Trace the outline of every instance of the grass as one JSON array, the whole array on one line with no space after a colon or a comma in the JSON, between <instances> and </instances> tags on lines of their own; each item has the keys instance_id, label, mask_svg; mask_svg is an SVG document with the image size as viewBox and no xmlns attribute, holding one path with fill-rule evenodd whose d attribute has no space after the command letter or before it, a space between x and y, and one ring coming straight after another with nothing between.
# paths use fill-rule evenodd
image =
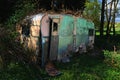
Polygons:
<instances>
[{"instance_id":1,"label":"grass","mask_svg":"<svg viewBox=\"0 0 120 80\"><path fill-rule=\"evenodd\" d=\"M0 80L119 80L120 78L120 54L116 54L107 50L104 51L105 58L103 59L100 57L96 57L84 54L82 55L74 55L73 59L72 57L70 63L55 63L57 67L62 73L60 76L52 77L48 76L44 70L43 69L39 71L33 67L26 65L24 65L20 63L10 63L8 66L8 68L0 71ZM39 75L40 77L37 76Z\"/></svg>"},{"instance_id":2,"label":"grass","mask_svg":"<svg viewBox=\"0 0 120 80\"><path fill-rule=\"evenodd\" d=\"M63 73L64 74L60 76L62 77L57 77L53 79L49 79L52 80L119 80L120 78L120 65L119 67L120 62L118 61L120 61L120 57L117 57L118 55L120 56L120 54L117 54L113 56L112 57L114 61L113 60L113 64L111 60L111 56L107 56L111 54L111 55L113 54L108 52L110 51L106 51L104 52L105 54L105 59L100 59L99 57L95 57L87 55L81 55L77 57L72 58L72 59L71 63L58 65L59 68L60 66L60 69Z\"/></svg>"},{"instance_id":3,"label":"grass","mask_svg":"<svg viewBox=\"0 0 120 80\"><path fill-rule=\"evenodd\" d=\"M0 80L41 80L41 76L39 76L40 72L41 71L38 71L35 67L31 66L25 65L22 63L15 63L11 62L7 67L6 69L2 69L0 72Z\"/></svg>"},{"instance_id":4,"label":"grass","mask_svg":"<svg viewBox=\"0 0 120 80\"><path fill-rule=\"evenodd\" d=\"M120 23L116 23L115 25L117 26L115 28L116 34L120 34ZM96 29L96 35L100 35L99 29ZM103 33L105 36L106 34L106 28L104 28ZM113 35L113 31L112 33L113 29L112 28L110 34Z\"/></svg>"}]
</instances>

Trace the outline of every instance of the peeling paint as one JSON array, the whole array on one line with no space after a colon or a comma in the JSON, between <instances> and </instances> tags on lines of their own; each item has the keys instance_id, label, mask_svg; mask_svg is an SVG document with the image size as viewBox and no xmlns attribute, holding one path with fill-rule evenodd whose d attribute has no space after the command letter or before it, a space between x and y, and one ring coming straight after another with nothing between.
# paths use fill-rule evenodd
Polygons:
<instances>
[{"instance_id":1,"label":"peeling paint","mask_svg":"<svg viewBox=\"0 0 120 80\"><path fill-rule=\"evenodd\" d=\"M50 44L51 42L50 49L50 59L53 60L63 60L61 59L65 57L65 56L70 54L70 52L74 52L80 48L82 47L83 49L83 51L81 49L81 52L85 52L87 51L87 46L92 46L90 45L94 44L94 38L95 32L94 34L95 29L94 27L94 23L85 19L80 17L76 17L71 15L53 14L48 14L49 19L52 21L50 26L49 24L49 26L51 30L51 40ZM25 36L25 37L30 40L26 42L30 45L27 45L29 49L33 49L36 51L34 52L39 52L39 54L41 53L37 50L40 44L41 43L39 39L40 37L40 26L44 26L45 25L41 24L41 20L44 18L44 14L38 14L36 15L31 16L26 18L31 20L31 21L30 25L26 26L30 28L30 32L29 35L31 36ZM89 30L92 29L93 31L93 35L88 35L90 34ZM24 38L21 38L21 42L23 39ZM19 33L22 35L23 35L23 33ZM22 25L21 27L23 27ZM24 44L24 41L23 42ZM30 42L31 41L33 42Z\"/></svg>"}]
</instances>

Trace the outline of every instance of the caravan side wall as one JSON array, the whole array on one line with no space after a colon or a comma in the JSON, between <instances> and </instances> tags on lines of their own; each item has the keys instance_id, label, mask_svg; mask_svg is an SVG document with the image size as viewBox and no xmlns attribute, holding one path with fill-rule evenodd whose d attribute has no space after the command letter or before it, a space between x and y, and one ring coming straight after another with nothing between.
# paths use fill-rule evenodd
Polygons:
<instances>
[{"instance_id":1,"label":"caravan side wall","mask_svg":"<svg viewBox=\"0 0 120 80\"><path fill-rule=\"evenodd\" d=\"M69 55L69 51L72 51L72 50L70 50L70 46L71 48L72 49L73 45L73 34L74 22L74 18L71 16L63 15L62 19L60 23L59 32L59 40L58 53L58 60L60 60L64 57L68 55Z\"/></svg>"},{"instance_id":2,"label":"caravan side wall","mask_svg":"<svg viewBox=\"0 0 120 80\"><path fill-rule=\"evenodd\" d=\"M85 44L85 46L91 45L94 44L94 35L95 35L94 31L95 31L94 27L94 23L90 21L88 21L85 19L79 17L75 17L71 15L48 15L53 21L52 20L52 25L49 27L52 27L51 43L50 48L51 46L50 51L50 59L52 60L56 60L54 59L60 60L66 56L73 52L78 48L79 48L81 44ZM23 34L22 35L23 38L21 39L25 40L23 39L25 36L26 40L22 42L25 43L28 48L34 51L37 56L39 49L39 40L40 34L39 36L40 26L40 22L43 17L43 14L40 14L32 16L29 18L31 21L31 25L29 26L30 28L30 32L29 36L27 36ZM91 32L93 32L92 36L91 34L90 36ZM58 18L57 18L58 16L62 16ZM54 30L54 28L56 29L58 30ZM57 29L56 27L57 24Z\"/></svg>"},{"instance_id":3,"label":"caravan side wall","mask_svg":"<svg viewBox=\"0 0 120 80\"><path fill-rule=\"evenodd\" d=\"M23 20L23 24L21 25L21 29L20 36L22 45L23 43L24 48L28 49L34 52L35 56L36 54L37 56L39 49L38 45L39 47L38 41L39 43L39 37L40 25L40 21L43 15L41 14L37 14L39 15L34 15L26 18Z\"/></svg>"},{"instance_id":4,"label":"caravan side wall","mask_svg":"<svg viewBox=\"0 0 120 80\"><path fill-rule=\"evenodd\" d=\"M91 36L89 36L89 30L92 29L93 29L94 32L94 24L91 22L87 21L87 20L82 18L76 17L65 15L64 14L60 24L59 31L59 40L58 55L58 60L60 60L65 57L71 53L76 51L81 45L85 45L83 46L87 47L91 38L92 40L92 45L94 42L94 34ZM86 52L86 50L83 51ZM86 49L85 47L84 49Z\"/></svg>"}]
</instances>

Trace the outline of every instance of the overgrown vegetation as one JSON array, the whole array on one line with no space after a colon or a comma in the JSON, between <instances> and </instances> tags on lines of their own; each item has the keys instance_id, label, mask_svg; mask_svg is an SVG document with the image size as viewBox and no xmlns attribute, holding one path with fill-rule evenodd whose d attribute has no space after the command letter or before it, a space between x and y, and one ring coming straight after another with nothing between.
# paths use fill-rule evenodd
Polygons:
<instances>
[{"instance_id":1,"label":"overgrown vegetation","mask_svg":"<svg viewBox=\"0 0 120 80\"><path fill-rule=\"evenodd\" d=\"M12 32L9 30L5 30L4 28L0 28L0 33L1 31L0 36L1 37L3 38L0 38L0 62L1 68L7 68L8 65L12 62L20 62L18 61L22 62L22 60L24 64L25 61L29 62L29 60L28 56L30 56L30 52L28 55L27 52L28 51L23 50L25 49L21 47L23 46L17 42L16 43L16 39L17 33L13 32Z\"/></svg>"},{"instance_id":2,"label":"overgrown vegetation","mask_svg":"<svg viewBox=\"0 0 120 80\"><path fill-rule=\"evenodd\" d=\"M7 3L8 2L9 2L14 5L10 6L8 6L12 8L8 18L6 19L2 19L6 21L2 21L1 25L0 26L0 38L1 36L0 41L0 62L1 68L4 67L2 68L7 68L8 65L12 63L10 62L20 62L24 63L24 62L28 63L31 62L30 57L30 56L34 54L30 54L33 52L29 52L25 50L19 42L17 42L18 40L18 38L17 38L19 34L16 31L16 24L18 23L24 18L32 12L30 11L34 11L35 9L35 4L31 1L26 0L22 1L17 0L16 2L6 1L2 1ZM8 16L7 14L6 16Z\"/></svg>"},{"instance_id":3,"label":"overgrown vegetation","mask_svg":"<svg viewBox=\"0 0 120 80\"><path fill-rule=\"evenodd\" d=\"M62 73L60 76L52 77L48 76L46 72L43 70L38 71L35 67L30 66L21 64L22 63L12 63L8 65L8 68L0 72L0 79L3 80L3 79L10 80L28 80L26 79L33 80L87 80L85 79L94 80L102 80L100 79L107 80L119 80L120 78L120 53L116 54L107 50L104 51L105 59L101 59L101 58L88 55L85 54L77 56L75 54L75 56L71 58L71 62L69 63L56 63L56 65Z\"/></svg>"},{"instance_id":4,"label":"overgrown vegetation","mask_svg":"<svg viewBox=\"0 0 120 80\"><path fill-rule=\"evenodd\" d=\"M88 0L87 0L85 4L85 8L83 13L83 17L85 17L85 18L93 21L95 25L96 28L100 27L97 25L100 25L100 5L97 0L96 0L92 2L91 2ZM94 16L94 17L93 18L93 16Z\"/></svg>"},{"instance_id":5,"label":"overgrown vegetation","mask_svg":"<svg viewBox=\"0 0 120 80\"><path fill-rule=\"evenodd\" d=\"M6 23L5 23L7 28L11 28L9 29L15 30L16 23L18 23L31 13L35 10L35 4L30 1L24 0L26 1L20 2L22 1L17 1L16 4L13 9L15 8L15 9L13 13L9 18Z\"/></svg>"},{"instance_id":6,"label":"overgrown vegetation","mask_svg":"<svg viewBox=\"0 0 120 80\"><path fill-rule=\"evenodd\" d=\"M0 23L0 80L47 80L88 80L86 79L93 80L119 80L120 78L120 41L119 43L120 37L120 25L119 27L120 23L116 24L116 34L118 34L118 35L106 37L107 36L103 36L102 38L98 35L96 36L95 45L98 49L103 51L104 56L94 56L88 55L91 53L85 54L81 54L83 55L77 54L73 54L73 58L72 56L71 61L70 63L63 64L65 63L55 63L62 73L62 75L54 77L52 77L48 76L46 72L42 69L38 68L39 65L33 65L33 64L30 57L33 55L31 52L28 52L23 49L21 44L17 43L16 40L18 34L16 33L15 28L16 23L19 23L21 20L32 12L40 8L42 8L53 9L51 8L55 6L50 7L50 4L52 3L46 4L47 3L52 1L49 1L49 0L46 2L43 0L26 0L22 1L18 0L14 0L17 2L13 2L14 4L14 6L12 6L12 10L11 14L4 23L6 23L1 25ZM100 16L99 12L100 6L97 2L96 0L92 3L88 2L85 4L86 8L84 12L85 17L88 19L92 19L97 27L98 25L99 27L99 16ZM77 4L74 8L73 4L72 6L68 5L74 0L69 0L68 3L67 0L64 0L63 2L67 2L66 3L62 3L62 1L61 0L61 4L58 5L61 6L63 5L64 6L58 9L69 9L79 11L79 9L84 9L84 0L82 1L78 0L79 3L80 1L82 5L80 5L83 7L80 7ZM42 5L42 1L45 5L40 6L41 3ZM93 16L97 16L95 17L93 19ZM41 2L40 4L37 3ZM79 7L80 8L76 8L77 7ZM1 0L3 1L5 0ZM10 1L12 0L8 0Z\"/></svg>"}]
</instances>

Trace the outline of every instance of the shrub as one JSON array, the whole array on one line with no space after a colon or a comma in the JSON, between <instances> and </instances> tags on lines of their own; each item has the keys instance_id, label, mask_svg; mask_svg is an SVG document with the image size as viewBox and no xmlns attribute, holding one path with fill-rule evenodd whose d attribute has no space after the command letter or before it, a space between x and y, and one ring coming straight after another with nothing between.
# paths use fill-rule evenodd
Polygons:
<instances>
[{"instance_id":1,"label":"shrub","mask_svg":"<svg viewBox=\"0 0 120 80\"><path fill-rule=\"evenodd\" d=\"M30 1L24 0L26 1L20 2L22 1L17 1L16 4L13 9L15 9L14 12L9 18L6 23L5 23L7 28L9 28L13 30L15 30L15 27L16 23L20 22L22 19L33 11L35 10L35 4Z\"/></svg>"}]
</instances>

